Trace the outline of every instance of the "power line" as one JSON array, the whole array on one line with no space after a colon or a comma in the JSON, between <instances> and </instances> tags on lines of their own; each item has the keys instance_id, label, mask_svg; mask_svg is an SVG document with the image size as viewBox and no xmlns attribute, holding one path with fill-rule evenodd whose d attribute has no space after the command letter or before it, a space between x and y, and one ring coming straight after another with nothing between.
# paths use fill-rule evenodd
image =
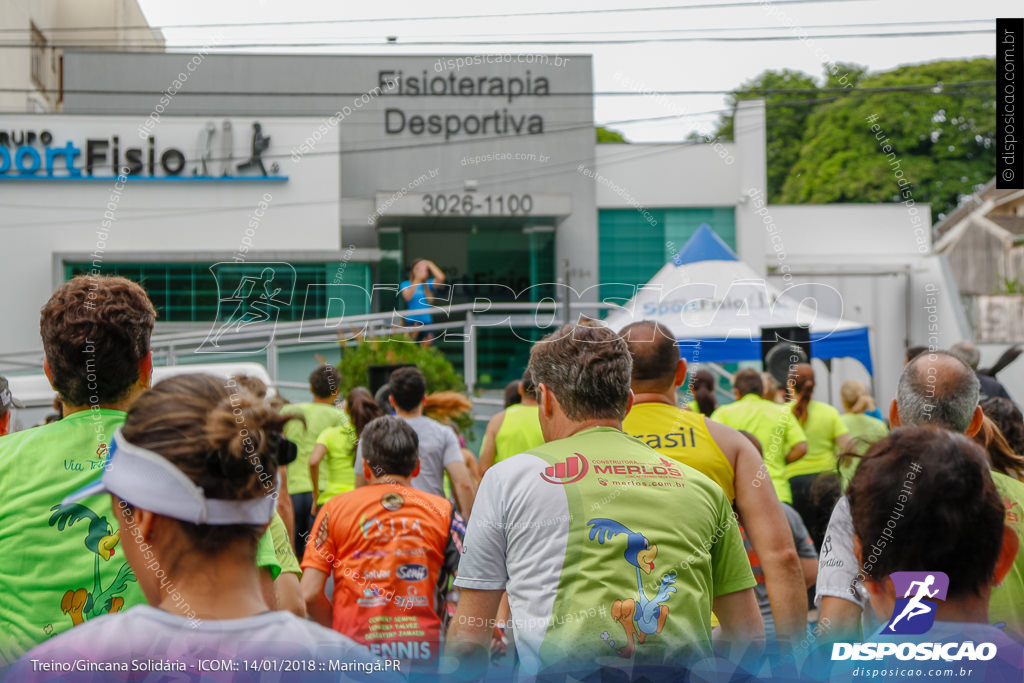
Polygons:
<instances>
[{"instance_id":1,"label":"power line","mask_svg":"<svg viewBox=\"0 0 1024 683\"><path fill-rule=\"evenodd\" d=\"M584 163L597 164L597 154L592 154L580 159L573 159L555 163L538 169L529 169L519 173L504 173L480 177L476 179L483 182L505 182L559 175ZM654 149L645 144L631 145L613 158L612 163L635 160L677 150L681 147L707 144L715 140L708 138L704 140L690 140L652 145ZM160 213L130 216L131 220L145 220L175 218L206 213L251 210L253 205L196 209L165 210ZM16 228L97 223L94 219L47 221L8 226ZM274 203L277 206L307 206L336 203L337 199ZM425 145L414 145L377 148L384 150L392 150L408 148L419 148L444 144L475 142L480 140L461 140ZM456 192L463 193L464 189L461 184L436 188L426 193ZM809 100L799 103L785 103L777 106L789 106L793 104L817 104L838 99L834 97ZM674 115L652 118L667 119L721 112L731 110L715 110L708 112L696 112L692 114ZM648 121L653 119L648 118L605 122L601 125ZM41 207L2 203L0 207L13 208L37 208ZM368 148L361 150L341 150L341 155L357 151L375 151ZM524 137L520 136L496 136L484 140L492 140L505 137ZM338 151L303 155L339 154ZM82 207L86 210L92 207Z\"/></svg>"},{"instance_id":2,"label":"power line","mask_svg":"<svg viewBox=\"0 0 1024 683\"><path fill-rule=\"evenodd\" d=\"M484 182L505 182L560 175L572 168L577 168L583 164L596 164L598 160L595 153L581 159L571 159L546 166L542 169L530 169L521 173L506 173L489 176L481 176L475 179ZM252 211L253 204L206 208L187 208L177 207L156 213L128 216L132 220L151 220L236 211ZM707 143L688 140L683 142L659 145L650 150L647 145L629 145L623 154L616 154L610 163L619 163L676 151L681 147L694 146ZM23 228L97 223L97 219L77 219L72 220L43 221L6 226L14 228ZM339 199L326 199L289 202L274 202L275 207L297 207L336 203ZM459 185L441 186L423 194L435 194L457 192L464 195L465 191L461 180ZM35 205L23 205L3 203L0 207L38 209L45 208ZM80 207L75 210L90 210L96 207ZM424 218L442 218L442 216L424 215ZM467 216L471 218L485 218L489 216Z\"/></svg>"},{"instance_id":3,"label":"power line","mask_svg":"<svg viewBox=\"0 0 1024 683\"><path fill-rule=\"evenodd\" d=\"M596 155L591 155L581 159L573 159L553 164L542 169L532 169L521 174L502 174L495 176L482 176L477 179L487 183L490 178L502 181L510 181L559 175L570 169L585 163L596 164ZM252 204L210 208L188 208L178 207L163 209L158 213L141 214L126 216L126 220L134 221L175 218L213 213L224 213L238 211L250 211L254 208ZM625 154L617 155L612 162L630 161L672 151L681 146L687 146L704 143L688 141L662 147L652 150L639 146L624 150ZM98 219L75 219L71 220L49 220L5 226L11 228L29 228L84 224L98 224ZM301 207L337 203L341 198L285 202L274 202L273 207ZM456 192L465 193L461 184L435 188L425 194L434 194ZM1 208L42 209L47 207L2 203ZM87 211L97 207L76 207L75 210ZM438 218L438 216L425 215L426 218ZM479 218L488 216L469 216Z\"/></svg>"},{"instance_id":4,"label":"power line","mask_svg":"<svg viewBox=\"0 0 1024 683\"><path fill-rule=\"evenodd\" d=\"M476 33L468 34L446 33L434 35L415 35L410 38L450 38L459 40L469 37L488 38L497 43L502 43L498 38L517 38L521 36L547 36L624 34L684 34L765 30L778 31L792 31L789 26L748 26L707 27L679 29L613 29L590 31L559 31L519 33ZM838 24L815 24L801 25L800 29L841 29L864 28L886 28L890 27L979 24L989 24L994 26L994 19L964 19L962 20L943 20ZM81 43L98 46L107 46L111 43L109 37L79 39ZM364 35L339 36L335 35L330 38L334 40L369 40L374 38ZM5 29L9 31L18 31L30 29ZM375 38L386 39L385 34ZM100 30L83 28L80 30ZM0 33L6 31L0 28ZM299 46L304 43L294 43Z\"/></svg>"},{"instance_id":5,"label":"power line","mask_svg":"<svg viewBox=\"0 0 1024 683\"><path fill-rule=\"evenodd\" d=\"M303 152L302 157L338 156L358 153L415 150L442 146L448 148L464 144L519 140L526 142L535 141L534 135L509 134L412 144L388 145L375 147L351 148L340 150ZM721 109L701 112L671 114L654 117L647 117L601 122L601 126L672 120L728 112L732 109ZM546 131L543 135L557 134L595 129L594 122ZM290 153L262 154L264 160L281 159L291 157ZM828 101L829 98L786 103L790 106ZM665 143L669 145L690 144L706 144L714 140ZM217 163L229 160L222 157L207 158L207 163ZM201 160L197 157L186 157L186 163L194 163Z\"/></svg>"},{"instance_id":6,"label":"power line","mask_svg":"<svg viewBox=\"0 0 1024 683\"><path fill-rule=\"evenodd\" d=\"M410 150L418 150L436 147L450 148L462 144L484 143L493 141L512 140L531 141L536 134L507 133L507 134L443 140L411 144L384 145L338 150L304 152L301 156L306 157L349 155L364 153ZM732 107L695 112L683 112L651 117L644 117L588 123L547 130L541 135L553 135L593 129L598 126L602 127L675 120L717 114L727 114L733 112ZM766 103L766 110L778 107L798 108L804 106L815 106L839 100L838 96L773 103ZM292 153L275 153L261 155L266 160L290 158ZM211 163L225 161L225 158L218 157L206 159ZM198 162L199 157L186 158L186 162Z\"/></svg>"},{"instance_id":7,"label":"power line","mask_svg":"<svg viewBox=\"0 0 1024 683\"><path fill-rule=\"evenodd\" d=\"M510 133L499 135L468 137L461 139L452 139L410 144L383 145L337 150L304 152L301 156L306 157L349 155L364 153L427 149L435 147L449 148L462 144L472 144L506 140L532 141L538 136L554 135L593 129L597 126L611 126L676 120L716 114L727 114L733 112L732 107L695 112L683 112L657 116L587 123L546 130L543 134L526 134ZM766 110L780 107L795 108L825 104L839 100L842 96L834 96L772 103L766 103ZM261 158L268 160L290 158L290 153L263 154ZM225 158L215 157L206 161L213 163L225 161ZM186 162L198 162L199 157L186 158Z\"/></svg>"},{"instance_id":8,"label":"power line","mask_svg":"<svg viewBox=\"0 0 1024 683\"><path fill-rule=\"evenodd\" d=\"M390 41L386 43L333 41L297 43L293 42L279 43L258 42L252 43L178 45L172 47L177 50L275 48L305 48L399 46L486 46L493 48L498 45L544 46L553 45L613 45L692 42L751 42L862 38L897 38L930 37L975 34L992 34L992 29L959 29L938 31L868 33L800 35L744 36L700 36L653 38L586 40L536 40L496 41L490 40ZM95 48L95 44L70 44L52 43L46 47L65 50L87 50ZM19 49L39 47L31 43L0 43L0 48ZM118 49L154 48L153 44L119 44Z\"/></svg>"},{"instance_id":9,"label":"power line","mask_svg":"<svg viewBox=\"0 0 1024 683\"><path fill-rule=\"evenodd\" d=\"M615 155L613 162L630 161L635 159L669 151L677 147L704 143L688 141L683 143L675 143L664 148L660 146L655 150L648 149L643 145L628 145L628 149L623 150L624 154ZM192 213L194 209L184 208L180 206L170 207L148 207L137 211L158 211L162 213L137 216L131 218L157 218L165 216L174 216L184 213ZM4 208L62 210L85 211L97 208L93 206L82 206L70 207L66 205L55 207L41 207L37 204L20 204L5 202L0 204ZM592 154L584 158L558 162L544 167L543 172L556 168L577 166L582 163L596 163L596 155ZM524 175L510 174L501 174L497 176L481 176L476 179L486 182L492 178L503 180L513 180L549 174L532 171ZM289 202L274 202L274 206L302 206L335 202L334 199ZM252 204L216 207L217 211L252 210ZM461 190L461 186L457 187L452 185L430 191L435 192ZM57 221L52 223L32 223L33 226L61 223ZM136 210L123 208L120 210L130 213ZM79 222L96 222L94 221L75 221Z\"/></svg>"},{"instance_id":10,"label":"power line","mask_svg":"<svg viewBox=\"0 0 1024 683\"><path fill-rule=\"evenodd\" d=\"M595 164L599 162L595 153L580 159L573 159L555 163L540 169L531 169L518 173L505 173L475 178L481 182L513 182L519 180L561 175L571 168L577 168L583 164ZM618 154L611 160L605 159L605 163L619 163L676 151L681 147L701 145L707 142L687 140L682 142L656 145L654 149L649 149L647 145L629 145L623 154ZM187 216L252 210L253 204L223 207L195 209L178 207L157 213L129 216L130 220L145 220L179 218ZM79 219L75 220L44 221L12 225L6 227L21 228L84 224L97 224L97 219ZM297 207L336 203L340 199L326 199L289 202L275 202L273 206L288 207ZM459 185L442 186L422 194L435 194L457 192L465 195L462 179ZM0 207L11 208L43 208L34 205L30 206L4 203ZM424 215L424 218L442 219L444 216ZM488 216L467 216L471 218L484 218ZM81 210L89 210L96 207L82 207Z\"/></svg>"},{"instance_id":11,"label":"power line","mask_svg":"<svg viewBox=\"0 0 1024 683\"><path fill-rule=\"evenodd\" d=\"M613 29L597 31L569 31L531 32L527 35L592 35L612 33L617 34L625 33L636 34L714 32L764 30L792 30L786 26L760 26L751 26L705 27L685 29L637 29L619 30ZM984 23L994 26L994 19L966 19L964 20L943 20L838 24L800 25L801 29L879 28L894 26L910 26L954 24L959 25ZM493 38L523 34L496 33L492 34L476 32L475 36ZM340 35L336 38L345 38Z\"/></svg>"},{"instance_id":12,"label":"power line","mask_svg":"<svg viewBox=\"0 0 1024 683\"><path fill-rule=\"evenodd\" d=\"M50 27L36 30L43 32L67 32L109 30L134 30L215 28L345 24L420 21L436 21L547 16L567 16L587 14L609 14L700 9L715 9L756 6L765 4L758 0L741 1L646 7L573 10L556 10L508 13L435 16L297 20L261 22L236 22L193 24L171 24L159 26L145 25L123 26L63 27ZM857 2L861 0L775 0L772 4L776 6L807 4L844 3ZM20 32L32 30L24 28L6 28L0 32Z\"/></svg>"},{"instance_id":13,"label":"power line","mask_svg":"<svg viewBox=\"0 0 1024 683\"><path fill-rule=\"evenodd\" d=\"M873 86L853 88L833 87L809 88L748 88L725 90L693 90L659 91L626 90L622 91L580 91L554 92L543 95L522 95L517 97L543 97L548 98L577 96L594 97L633 96L693 96L731 94L736 92L766 94L846 93L920 92L924 94L948 94L947 89L996 85L994 80L947 82L893 86ZM361 97L368 92L256 91L190 91L180 90L175 94L186 97L220 96L225 97ZM66 94L157 96L164 94L164 90L91 89L87 88L61 88L58 92ZM381 97L446 98L490 97L507 100L509 93L464 95L454 94L412 94L382 93ZM0 92L28 93L37 92L37 88L0 88Z\"/></svg>"}]
</instances>

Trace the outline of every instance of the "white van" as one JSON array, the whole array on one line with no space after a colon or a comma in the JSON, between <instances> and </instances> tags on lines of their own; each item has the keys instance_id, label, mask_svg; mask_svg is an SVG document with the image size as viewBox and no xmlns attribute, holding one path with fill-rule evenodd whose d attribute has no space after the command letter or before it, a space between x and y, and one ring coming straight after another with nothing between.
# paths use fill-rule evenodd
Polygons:
<instances>
[{"instance_id":1,"label":"white van","mask_svg":"<svg viewBox=\"0 0 1024 683\"><path fill-rule=\"evenodd\" d=\"M53 406L56 395L44 373L31 375L13 376L7 377L13 397L24 407L12 407L11 432L18 431L42 424L48 415L55 413ZM268 396L276 395L269 373L262 364L254 362L237 362L231 363L189 364L153 367L153 384L163 379L181 374L198 373L207 374L226 379L231 376L242 375L257 377L268 385Z\"/></svg>"}]
</instances>

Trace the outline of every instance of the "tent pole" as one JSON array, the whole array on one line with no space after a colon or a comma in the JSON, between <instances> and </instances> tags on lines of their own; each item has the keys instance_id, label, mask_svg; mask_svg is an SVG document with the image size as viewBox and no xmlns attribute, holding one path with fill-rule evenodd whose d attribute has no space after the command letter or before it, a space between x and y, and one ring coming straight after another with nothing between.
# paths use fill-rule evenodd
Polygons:
<instances>
[{"instance_id":1,"label":"tent pole","mask_svg":"<svg viewBox=\"0 0 1024 683\"><path fill-rule=\"evenodd\" d=\"M830 405L834 405L833 400L833 382L832 359L822 359L822 361L826 367L829 375L827 384L828 388L828 401Z\"/></svg>"}]
</instances>

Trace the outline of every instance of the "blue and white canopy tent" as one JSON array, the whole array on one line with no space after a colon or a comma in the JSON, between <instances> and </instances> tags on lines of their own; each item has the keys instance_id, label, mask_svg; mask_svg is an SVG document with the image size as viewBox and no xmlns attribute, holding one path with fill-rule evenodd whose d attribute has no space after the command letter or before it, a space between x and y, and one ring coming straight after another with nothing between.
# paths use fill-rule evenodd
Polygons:
<instances>
[{"instance_id":1,"label":"blue and white canopy tent","mask_svg":"<svg viewBox=\"0 0 1024 683\"><path fill-rule=\"evenodd\" d=\"M681 250L623 307L612 311L604 322L616 331L635 321L655 320L669 328L678 341L682 357L689 363L704 362L722 363L761 360L761 328L801 325L809 328L812 357L825 360L838 357L855 358L873 375L868 326L819 311L825 305L832 310L842 310L842 297L832 288L818 284L799 284L781 292L758 276L706 225L702 225Z\"/></svg>"}]
</instances>

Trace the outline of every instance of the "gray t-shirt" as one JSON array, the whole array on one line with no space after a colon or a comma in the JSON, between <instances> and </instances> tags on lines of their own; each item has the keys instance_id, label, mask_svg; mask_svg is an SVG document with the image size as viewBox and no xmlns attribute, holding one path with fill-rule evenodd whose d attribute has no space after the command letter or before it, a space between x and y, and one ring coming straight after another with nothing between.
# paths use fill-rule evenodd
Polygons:
<instances>
[{"instance_id":1,"label":"gray t-shirt","mask_svg":"<svg viewBox=\"0 0 1024 683\"><path fill-rule=\"evenodd\" d=\"M854 553L853 544L854 533L851 513L847 497L843 496L835 506L826 531L819 557L819 564L814 605L820 609L823 596L837 597L856 604L862 609L861 626L862 634L868 634L878 630L882 626L869 602L869 596L862 584L857 578L860 571L860 566Z\"/></svg>"},{"instance_id":2,"label":"gray t-shirt","mask_svg":"<svg viewBox=\"0 0 1024 683\"><path fill-rule=\"evenodd\" d=\"M375 682L381 676L399 681L397 674L385 673L382 663L370 654L367 648L336 632L283 611L267 612L246 618L223 620L190 619L143 604L120 613L95 618L39 645L17 662L8 675L8 680L28 681L65 680L224 680L228 678L288 681L347 680L368 681L367 669ZM210 661L218 663L230 661L232 674L210 672ZM82 673L91 665L95 667L103 667L92 673Z\"/></svg>"},{"instance_id":3,"label":"gray t-shirt","mask_svg":"<svg viewBox=\"0 0 1024 683\"><path fill-rule=\"evenodd\" d=\"M763 570L745 532L743 539L745 548L751 560L752 567L757 584L754 589L756 598L763 618L766 635L770 640L775 634L774 622ZM818 556L808 531L799 513L789 504L781 503L787 519L796 548L798 556L802 558L814 558Z\"/></svg>"},{"instance_id":4,"label":"gray t-shirt","mask_svg":"<svg viewBox=\"0 0 1024 683\"><path fill-rule=\"evenodd\" d=\"M860 568L853 549L854 532L848 499L844 495L837 503L831 516L821 548L816 588L815 606L820 608L822 596L838 597L854 603L864 609L868 602L868 595L857 578Z\"/></svg>"},{"instance_id":5,"label":"gray t-shirt","mask_svg":"<svg viewBox=\"0 0 1024 683\"><path fill-rule=\"evenodd\" d=\"M418 490L444 497L443 476L448 465L457 462L464 462L457 437L452 429L441 424L430 418L421 416L413 418L402 417L418 435L419 445L420 473L411 480L411 485ZM362 440L360 438L354 464L355 472L359 474L363 472Z\"/></svg>"}]
</instances>

